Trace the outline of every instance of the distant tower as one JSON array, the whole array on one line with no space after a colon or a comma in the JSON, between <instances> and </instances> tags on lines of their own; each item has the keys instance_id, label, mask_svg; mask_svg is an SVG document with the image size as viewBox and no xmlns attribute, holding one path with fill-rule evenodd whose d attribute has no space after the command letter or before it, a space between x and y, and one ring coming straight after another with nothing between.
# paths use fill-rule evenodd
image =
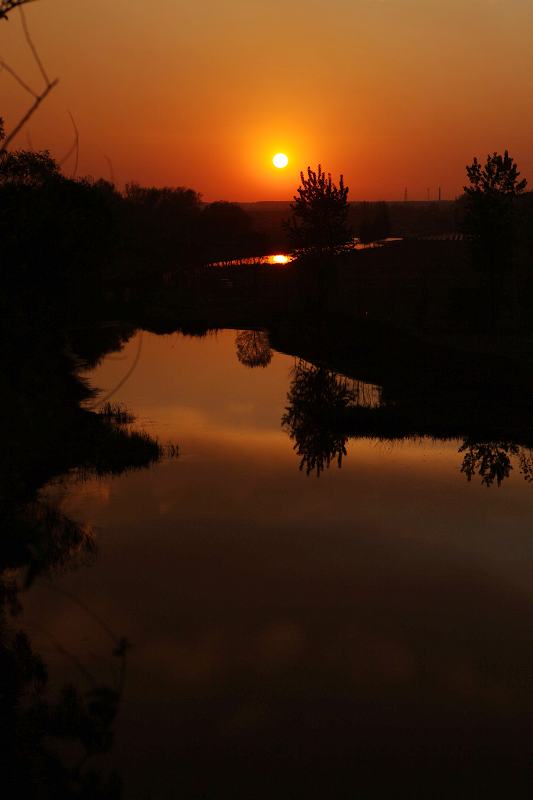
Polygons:
<instances>
[{"instance_id":1,"label":"distant tower","mask_svg":"<svg viewBox=\"0 0 533 800\"><path fill-rule=\"evenodd\" d=\"M408 198L408 194L407 187L405 187L404 194L404 202L407 202Z\"/></svg>"},{"instance_id":2,"label":"distant tower","mask_svg":"<svg viewBox=\"0 0 533 800\"><path fill-rule=\"evenodd\" d=\"M439 186L438 189L438 196L439 202L440 202L442 198L441 193L441 186Z\"/></svg>"},{"instance_id":3,"label":"distant tower","mask_svg":"<svg viewBox=\"0 0 533 800\"><path fill-rule=\"evenodd\" d=\"M428 186L427 191L427 199L429 202L430 198L430 189Z\"/></svg>"}]
</instances>

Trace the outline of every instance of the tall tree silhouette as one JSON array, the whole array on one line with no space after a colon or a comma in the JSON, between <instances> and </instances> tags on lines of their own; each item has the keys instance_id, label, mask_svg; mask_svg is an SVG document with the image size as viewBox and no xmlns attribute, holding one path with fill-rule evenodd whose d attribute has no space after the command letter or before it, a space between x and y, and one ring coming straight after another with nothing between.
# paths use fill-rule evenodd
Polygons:
<instances>
[{"instance_id":1,"label":"tall tree silhouette","mask_svg":"<svg viewBox=\"0 0 533 800\"><path fill-rule=\"evenodd\" d=\"M490 298L490 325L494 329L497 319L497 290L496 281L497 275L511 259L515 236L516 198L524 192L528 181L521 179L516 163L506 150L503 155L496 153L489 154L483 166L475 157L472 164L466 167L469 184L464 187L467 204L464 229L472 237L477 259L487 275Z\"/></svg>"},{"instance_id":2,"label":"tall tree silhouette","mask_svg":"<svg viewBox=\"0 0 533 800\"><path fill-rule=\"evenodd\" d=\"M321 251L333 251L348 242L352 237L347 223L348 207L347 199L349 190L344 184L343 176L341 174L338 187L332 180L331 174L322 171L320 164L317 171L307 168L307 178L302 171L300 175L301 183L291 205L292 217L285 225L293 244L302 250Z\"/></svg>"}]
</instances>

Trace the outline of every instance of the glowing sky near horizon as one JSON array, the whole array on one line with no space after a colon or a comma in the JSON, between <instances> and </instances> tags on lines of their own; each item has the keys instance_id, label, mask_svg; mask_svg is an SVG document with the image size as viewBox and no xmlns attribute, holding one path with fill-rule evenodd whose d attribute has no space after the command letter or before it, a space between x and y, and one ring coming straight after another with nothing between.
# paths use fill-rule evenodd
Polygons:
<instances>
[{"instance_id":1,"label":"glowing sky near horizon","mask_svg":"<svg viewBox=\"0 0 533 800\"><path fill-rule=\"evenodd\" d=\"M467 161L507 147L533 185L533 2L529 0L269 0L162 0L149 4L136 0L40 0L26 7L27 20L50 77L60 77L60 83L16 143L22 147L49 148L59 159L73 143L68 110L74 115L80 134L80 174L115 178L119 186L133 180L152 185L188 185L201 192L206 200L288 199L297 188L300 169L320 163L336 175L343 171L352 199L401 199L406 185L411 199L434 197L440 184L445 198L460 193ZM26 48L17 13L0 27L0 55L30 83L38 88L39 74ZM4 70L0 75L0 110L9 128L28 105L29 98ZM287 153L290 165L282 171L273 167L272 156L277 152Z\"/></svg>"}]
</instances>

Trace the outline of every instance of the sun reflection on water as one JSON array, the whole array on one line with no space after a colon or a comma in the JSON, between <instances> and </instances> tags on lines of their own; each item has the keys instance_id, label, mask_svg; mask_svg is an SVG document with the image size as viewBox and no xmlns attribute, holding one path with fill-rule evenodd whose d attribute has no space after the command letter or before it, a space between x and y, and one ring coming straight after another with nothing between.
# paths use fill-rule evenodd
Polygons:
<instances>
[{"instance_id":1,"label":"sun reflection on water","mask_svg":"<svg viewBox=\"0 0 533 800\"><path fill-rule=\"evenodd\" d=\"M284 254L271 255L270 259L271 259L269 263L280 265L286 265L291 260L289 256Z\"/></svg>"}]
</instances>

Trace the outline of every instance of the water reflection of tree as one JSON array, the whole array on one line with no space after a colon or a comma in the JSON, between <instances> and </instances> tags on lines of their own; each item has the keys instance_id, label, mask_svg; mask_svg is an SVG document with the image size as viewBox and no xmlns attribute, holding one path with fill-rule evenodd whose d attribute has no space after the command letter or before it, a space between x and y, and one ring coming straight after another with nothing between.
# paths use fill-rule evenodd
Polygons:
<instances>
[{"instance_id":1,"label":"water reflection of tree","mask_svg":"<svg viewBox=\"0 0 533 800\"><path fill-rule=\"evenodd\" d=\"M380 388L348 379L322 366L316 366L300 360L294 367L287 406L281 422L294 442L294 449L300 458L300 470L319 475L335 460L340 468L346 452L346 443L350 437L374 437L383 441L409 439L415 437L423 437L452 439L458 435L453 426L448 430L439 418L435 428L414 423L410 415L404 416L396 405L384 402ZM485 487L501 486L515 468L528 483L533 483L533 449L512 438L492 439L468 435L458 449L462 459L460 470L470 483L477 477Z\"/></svg>"},{"instance_id":2,"label":"water reflection of tree","mask_svg":"<svg viewBox=\"0 0 533 800\"><path fill-rule=\"evenodd\" d=\"M481 478L481 484L490 487L495 483L499 487L510 474L513 469L513 460L517 460L520 472L526 481L533 482L533 450L523 447L511 441L495 441L483 442L466 439L459 449L459 453L464 454L461 470L469 482L477 475Z\"/></svg>"},{"instance_id":3,"label":"water reflection of tree","mask_svg":"<svg viewBox=\"0 0 533 800\"><path fill-rule=\"evenodd\" d=\"M113 655L120 664L116 682L112 685L100 681L58 643L55 647L77 665L76 679L51 692L47 666L41 656L34 650L28 635L17 623L17 616L21 609L21 595L37 578L76 565L95 555L94 539L90 529L63 515L58 506L36 499L20 508L3 509L0 555L0 677L3 685L0 694L0 715L2 726L3 786L15 787L21 796L49 798L120 798L120 781L114 773L105 773L96 767L94 757L107 754L112 744L114 722L123 690L127 647L125 641L113 636Z\"/></svg>"},{"instance_id":4,"label":"water reflection of tree","mask_svg":"<svg viewBox=\"0 0 533 800\"><path fill-rule=\"evenodd\" d=\"M518 454L518 447L510 442L477 442L467 439L459 449L459 453L464 454L461 470L470 482L475 475L479 476L483 485L490 487L495 481L499 487L504 479L508 477L512 469L511 457Z\"/></svg>"},{"instance_id":5,"label":"water reflection of tree","mask_svg":"<svg viewBox=\"0 0 533 800\"><path fill-rule=\"evenodd\" d=\"M236 338L236 350L238 360L244 365L251 368L258 367L267 367L270 363L272 359L272 349L271 351L268 335L265 331L245 330L238 332Z\"/></svg>"},{"instance_id":6,"label":"water reflection of tree","mask_svg":"<svg viewBox=\"0 0 533 800\"><path fill-rule=\"evenodd\" d=\"M0 702L5 738L2 754L4 758L3 785L16 790L19 796L49 798L88 798L112 800L121 796L121 783L117 773L111 772L106 774L91 766L91 759L109 751L112 740L112 728L118 708L120 693L116 688L96 685L84 692L72 684L63 687L59 697L50 700L47 693L48 679L46 665L34 651L26 634L20 631L12 632L3 629L0 635L0 664L2 671L4 690ZM65 757L68 749L70 758Z\"/></svg>"},{"instance_id":7,"label":"water reflection of tree","mask_svg":"<svg viewBox=\"0 0 533 800\"><path fill-rule=\"evenodd\" d=\"M1 750L6 766L3 772L3 786L13 786L21 796L49 798L118 798L121 794L120 780L114 773L104 769L95 757L106 755L112 747L114 723L122 695L126 664L127 642L113 634L101 620L100 625L112 639L112 656L119 665L116 681L101 681L58 641L54 647L76 666L73 680L53 691L45 662L34 649L27 633L17 619L25 592L38 580L48 579L57 572L85 564L96 556L96 543L92 528L65 515L58 504L41 491L41 487L62 473L83 480L149 466L168 454L176 455L176 448L162 446L146 434L129 429L132 417L124 408L107 404L99 414L77 406L83 389L71 371L54 373L45 385L37 367L32 376L35 383L45 391L31 393L13 380L9 393L10 425L3 430L5 449L0 457L0 690Z\"/></svg>"},{"instance_id":8,"label":"water reflection of tree","mask_svg":"<svg viewBox=\"0 0 533 800\"><path fill-rule=\"evenodd\" d=\"M356 394L349 381L331 370L299 361L293 370L292 381L288 396L288 405L282 419L282 424L288 431L294 442L294 448L300 458L300 470L305 469L307 476L316 471L317 478L334 461L341 467L343 458L346 454L346 444L348 437L339 429L337 421L340 412L356 400Z\"/></svg>"},{"instance_id":9,"label":"water reflection of tree","mask_svg":"<svg viewBox=\"0 0 533 800\"><path fill-rule=\"evenodd\" d=\"M520 448L519 459L520 471L526 481L532 484L533 480L533 450L530 448Z\"/></svg>"}]
</instances>

